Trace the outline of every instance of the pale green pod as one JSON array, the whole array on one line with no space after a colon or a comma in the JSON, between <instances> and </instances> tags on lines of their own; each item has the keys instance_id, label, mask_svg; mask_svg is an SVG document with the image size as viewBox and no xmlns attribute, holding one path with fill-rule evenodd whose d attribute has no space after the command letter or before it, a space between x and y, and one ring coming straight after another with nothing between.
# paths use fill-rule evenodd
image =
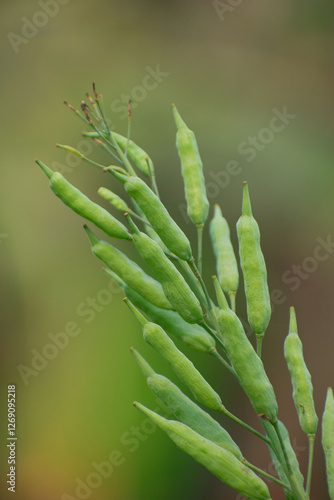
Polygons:
<instances>
[{"instance_id":1,"label":"pale green pod","mask_svg":"<svg viewBox=\"0 0 334 500\"><path fill-rule=\"evenodd\" d=\"M173 105L173 113L177 129L176 143L181 163L182 176L184 181L185 193L187 204L187 212L190 219L197 226L202 227L207 219L209 211L209 203L207 197L204 177L203 172L203 165L200 156L194 132L190 130L182 119L174 104Z\"/></svg>"},{"instance_id":2,"label":"pale green pod","mask_svg":"<svg viewBox=\"0 0 334 500\"><path fill-rule=\"evenodd\" d=\"M229 307L223 293L221 293L220 300L220 310L216 311L216 315L223 343L227 354L232 366L237 374L240 383L251 402L257 414L263 418L269 418L272 423L277 422L278 407L274 390L268 378L261 360L254 350L245 333L242 323L233 311Z\"/></svg>"},{"instance_id":3,"label":"pale green pod","mask_svg":"<svg viewBox=\"0 0 334 500\"><path fill-rule=\"evenodd\" d=\"M76 213L88 221L92 222L106 234L111 237L130 240L132 237L126 227L103 208L92 201L71 184L58 172L54 172L41 162L37 161L38 165L42 168L50 180L50 187L56 196L65 204Z\"/></svg>"},{"instance_id":4,"label":"pale green pod","mask_svg":"<svg viewBox=\"0 0 334 500\"><path fill-rule=\"evenodd\" d=\"M189 347L200 352L212 353L216 348L215 340L200 326L196 324L191 324L187 322L176 312L169 310L159 308L150 303L130 287L109 269L105 269L106 273L111 275L115 280L123 289L125 294L134 305L143 312L150 321L159 325L165 330L168 335L182 342Z\"/></svg>"},{"instance_id":5,"label":"pale green pod","mask_svg":"<svg viewBox=\"0 0 334 500\"><path fill-rule=\"evenodd\" d=\"M311 436L316 434L318 422L318 418L316 414L313 397L313 388L310 374L305 363L303 355L303 346L298 334L296 318L294 307L290 307L290 319L289 332L284 344L284 353L290 374L293 388L293 398L297 412L301 428L306 435Z\"/></svg>"},{"instance_id":6,"label":"pale green pod","mask_svg":"<svg viewBox=\"0 0 334 500\"><path fill-rule=\"evenodd\" d=\"M262 424L266 432L267 437L271 440L271 446L269 446L270 454L275 468L282 482L289 484L289 481L281 464L285 464L285 460L281 445L277 436L275 429L270 422L262 419ZM291 443L288 431L283 423L278 420L278 424L285 447L291 468L294 476L298 482L302 491L304 487L304 478L300 470L299 462ZM289 490L284 490L287 500L295 500L296 498L294 494Z\"/></svg>"},{"instance_id":7,"label":"pale green pod","mask_svg":"<svg viewBox=\"0 0 334 500\"><path fill-rule=\"evenodd\" d=\"M328 388L326 400L325 407L322 420L322 444L325 455L326 463L326 468L328 488L330 500L334 500L334 403L333 392L331 388Z\"/></svg>"},{"instance_id":8,"label":"pale green pod","mask_svg":"<svg viewBox=\"0 0 334 500\"><path fill-rule=\"evenodd\" d=\"M103 187L99 188L98 193L101 197L110 203L118 210L124 213L128 211L129 209L128 205L126 204L124 200L114 193L108 189Z\"/></svg>"},{"instance_id":9,"label":"pale green pod","mask_svg":"<svg viewBox=\"0 0 334 500\"><path fill-rule=\"evenodd\" d=\"M191 400L174 384L167 378L154 372L154 371L141 355L137 351L133 350L132 351L139 365L147 380L148 386L158 399L174 414L176 418L199 434L229 451L240 460L243 458L240 450L229 434L224 428L206 412Z\"/></svg>"},{"instance_id":10,"label":"pale green pod","mask_svg":"<svg viewBox=\"0 0 334 500\"><path fill-rule=\"evenodd\" d=\"M239 276L238 267L230 236L230 230L227 221L223 216L220 208L218 204L215 204L214 211L214 216L210 223L210 234L214 252L216 259L216 268L219 281L220 284L225 293L229 294L230 296L235 295L238 289L239 281Z\"/></svg>"},{"instance_id":11,"label":"pale green pod","mask_svg":"<svg viewBox=\"0 0 334 500\"><path fill-rule=\"evenodd\" d=\"M219 395L213 389L191 362L175 345L173 341L169 338L165 331L158 325L147 321L144 317L129 300L124 299L139 322L142 327L144 340L160 354L167 362L171 367L177 376L191 391L199 402L209 408L220 411L223 405Z\"/></svg>"},{"instance_id":12,"label":"pale green pod","mask_svg":"<svg viewBox=\"0 0 334 500\"><path fill-rule=\"evenodd\" d=\"M188 261L192 259L192 253L189 241L183 232L171 217L167 210L159 199L144 181L137 177L125 175L119 169L111 168L110 170L124 185L125 189L138 205L155 231L169 250L182 260Z\"/></svg>"},{"instance_id":13,"label":"pale green pod","mask_svg":"<svg viewBox=\"0 0 334 500\"><path fill-rule=\"evenodd\" d=\"M237 223L237 230L239 245L240 262L244 279L245 292L247 303L247 312L249 324L254 332L258 337L263 337L269 323L271 314L270 296L267 281L267 274L265 262L261 249L260 242L260 233L258 225L252 214L247 182L244 183L243 194L243 203L242 214Z\"/></svg>"},{"instance_id":14,"label":"pale green pod","mask_svg":"<svg viewBox=\"0 0 334 500\"><path fill-rule=\"evenodd\" d=\"M128 142L128 151L127 156L132 162L135 167L144 175L149 177L154 171L154 167L152 161L146 152L131 140L129 140L125 137L113 131L112 134L119 147L120 147L123 153L125 153ZM82 135L88 137L100 139L100 135L96 132L86 132ZM103 134L107 138L108 140L108 134Z\"/></svg>"},{"instance_id":15,"label":"pale green pod","mask_svg":"<svg viewBox=\"0 0 334 500\"><path fill-rule=\"evenodd\" d=\"M84 226L92 245L92 251L100 260L120 277L123 281L149 301L158 307L168 309L172 309L171 305L164 294L161 286L158 282L148 275L134 262L123 253L110 244L98 239L94 233L86 226Z\"/></svg>"},{"instance_id":16,"label":"pale green pod","mask_svg":"<svg viewBox=\"0 0 334 500\"><path fill-rule=\"evenodd\" d=\"M168 434L168 435L180 449L191 456L198 462L204 466L212 473L223 482L236 490L249 500L271 500L269 491L265 483L252 471L243 464L230 452L198 434L183 423L166 419L148 409L139 403L135 402L134 406L140 410L162 429Z\"/></svg>"},{"instance_id":17,"label":"pale green pod","mask_svg":"<svg viewBox=\"0 0 334 500\"><path fill-rule=\"evenodd\" d=\"M139 254L151 269L154 276L161 284L167 298L174 308L184 320L190 323L198 323L203 320L203 313L200 304L198 300L181 274L166 256L160 245L145 234L139 231L129 216L128 219L133 235L133 242Z\"/></svg>"}]
</instances>

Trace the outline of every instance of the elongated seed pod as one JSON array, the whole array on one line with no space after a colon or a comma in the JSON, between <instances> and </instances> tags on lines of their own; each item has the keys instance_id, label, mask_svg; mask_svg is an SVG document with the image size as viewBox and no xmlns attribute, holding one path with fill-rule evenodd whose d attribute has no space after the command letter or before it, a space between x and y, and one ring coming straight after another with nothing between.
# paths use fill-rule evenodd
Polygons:
<instances>
[{"instance_id":1,"label":"elongated seed pod","mask_svg":"<svg viewBox=\"0 0 334 500\"><path fill-rule=\"evenodd\" d=\"M269 418L272 423L275 423L277 419L278 407L275 394L271 384L264 369L263 363L254 350L245 333L242 323L233 311L229 308L223 292L220 298L220 306L225 308L216 311L216 314L225 349L233 368L237 374L241 385L246 393L258 415L264 417ZM223 305L221 301L225 301Z\"/></svg>"},{"instance_id":2,"label":"elongated seed pod","mask_svg":"<svg viewBox=\"0 0 334 500\"><path fill-rule=\"evenodd\" d=\"M227 431L215 420L211 416L192 401L174 384L167 378L154 372L154 371L141 355L137 351L133 350L134 356L146 378L148 386L155 395L175 416L180 421L202 436L229 451L240 460L243 458L240 450Z\"/></svg>"},{"instance_id":3,"label":"elongated seed pod","mask_svg":"<svg viewBox=\"0 0 334 500\"><path fill-rule=\"evenodd\" d=\"M276 432L271 423L265 420L262 420L262 424L266 432L267 437L271 440L271 445L269 448L270 454L275 468L280 478L284 483L289 484L288 479L284 471L282 464L285 464L285 458ZM300 484L301 491L304 487L304 478L301 472L298 460L295 452L291 444L291 443L288 431L283 423L278 420L278 424L283 440L289 461L294 476ZM296 500L295 495L290 490L284 489L287 500Z\"/></svg>"},{"instance_id":4,"label":"elongated seed pod","mask_svg":"<svg viewBox=\"0 0 334 500\"><path fill-rule=\"evenodd\" d=\"M250 500L270 500L269 490L264 482L236 458L232 453L203 437L182 423L164 418L148 409L139 403L135 402L134 406L140 410L168 434L168 435L180 449L191 456L198 462L204 466L224 483L230 486Z\"/></svg>"},{"instance_id":5,"label":"elongated seed pod","mask_svg":"<svg viewBox=\"0 0 334 500\"><path fill-rule=\"evenodd\" d=\"M118 210L124 213L128 211L129 209L127 205L124 200L114 193L108 189L103 187L99 188L98 193L102 198L106 200L110 203Z\"/></svg>"},{"instance_id":6,"label":"elongated seed pod","mask_svg":"<svg viewBox=\"0 0 334 500\"><path fill-rule=\"evenodd\" d=\"M144 175L149 177L154 171L154 166L152 161L146 152L131 140L129 140L129 144L127 138L115 132L112 132L113 136L121 150L125 153L128 142L128 157L132 162L135 167ZM95 138L99 139L100 135L96 132L86 132L82 134L87 137ZM107 134L103 134L107 138L108 138Z\"/></svg>"},{"instance_id":7,"label":"elongated seed pod","mask_svg":"<svg viewBox=\"0 0 334 500\"><path fill-rule=\"evenodd\" d=\"M183 232L171 217L167 210L158 198L144 181L137 177L125 175L118 170L111 168L113 175L123 182L125 189L138 205L145 215L148 221L169 250L182 260L188 261L192 259L192 253L189 241Z\"/></svg>"},{"instance_id":8,"label":"elongated seed pod","mask_svg":"<svg viewBox=\"0 0 334 500\"><path fill-rule=\"evenodd\" d=\"M134 262L123 253L110 244L97 238L95 234L86 226L84 226L92 246L92 252L107 266L118 275L121 279L149 301L158 307L167 309L171 309L172 307L164 294L161 286L158 282L148 275Z\"/></svg>"},{"instance_id":9,"label":"elongated seed pod","mask_svg":"<svg viewBox=\"0 0 334 500\"><path fill-rule=\"evenodd\" d=\"M203 172L203 167L194 133L190 130L182 119L174 104L173 111L175 121L177 128L176 144L181 162L182 175L184 180L185 194L187 205L187 212L190 219L195 225L202 227L207 219L209 211L209 203L207 197Z\"/></svg>"},{"instance_id":10,"label":"elongated seed pod","mask_svg":"<svg viewBox=\"0 0 334 500\"><path fill-rule=\"evenodd\" d=\"M108 236L116 238L130 240L132 237L126 227L103 208L92 201L71 184L58 172L54 172L41 162L37 161L38 165L42 168L50 180L50 188L59 199L76 213L89 221L93 222L96 226L104 231Z\"/></svg>"},{"instance_id":11,"label":"elongated seed pod","mask_svg":"<svg viewBox=\"0 0 334 500\"><path fill-rule=\"evenodd\" d=\"M235 295L238 289L239 280L239 276L237 263L230 237L230 232L228 224L226 220L223 216L220 208L217 203L214 208L214 216L210 223L210 235L216 259L216 266L219 282L224 292L231 296Z\"/></svg>"},{"instance_id":12,"label":"elongated seed pod","mask_svg":"<svg viewBox=\"0 0 334 500\"><path fill-rule=\"evenodd\" d=\"M223 405L219 396L204 378L189 359L177 348L172 340L168 336L164 330L158 325L147 321L129 300L125 299L127 304L142 326L144 340L160 354L170 365L177 376L191 391L199 402L209 408L220 411Z\"/></svg>"},{"instance_id":13,"label":"elongated seed pod","mask_svg":"<svg viewBox=\"0 0 334 500\"><path fill-rule=\"evenodd\" d=\"M253 216L252 213L248 189L248 184L244 182L243 193L243 203L242 214L237 223L237 231L239 243L239 247L240 261L244 279L245 292L247 301L247 313L249 323L255 334L259 337L263 337L269 323L271 315L270 299L267 281L267 274L265 262L260 245L260 233L258 225Z\"/></svg>"},{"instance_id":14,"label":"elongated seed pod","mask_svg":"<svg viewBox=\"0 0 334 500\"><path fill-rule=\"evenodd\" d=\"M326 468L328 488L330 500L334 500L334 403L333 392L331 388L328 388L326 400L325 407L322 420L322 444L325 455L326 463Z\"/></svg>"},{"instance_id":15,"label":"elongated seed pod","mask_svg":"<svg viewBox=\"0 0 334 500\"><path fill-rule=\"evenodd\" d=\"M169 310L159 308L150 303L130 287L109 269L105 269L106 273L110 275L123 289L125 294L134 305L143 312L150 321L159 325L165 330L168 335L182 342L189 347L197 351L211 353L216 349L216 345L214 339L200 326L196 324L191 324L187 322L176 312Z\"/></svg>"},{"instance_id":16,"label":"elongated seed pod","mask_svg":"<svg viewBox=\"0 0 334 500\"><path fill-rule=\"evenodd\" d=\"M310 435L315 435L317 430L318 420L315 410L313 396L313 388L310 374L305 363L303 355L303 347L297 331L297 325L294 307L290 307L290 319L289 332L284 344L284 353L290 374L293 388L293 398L301 427L305 434Z\"/></svg>"},{"instance_id":17,"label":"elongated seed pod","mask_svg":"<svg viewBox=\"0 0 334 500\"><path fill-rule=\"evenodd\" d=\"M161 284L166 296L169 301L184 320L190 323L199 323L203 318L202 310L198 300L183 277L180 273L166 256L160 245L145 234L140 232L129 216L127 216L133 235L133 242L139 254L148 265L152 271L154 276Z\"/></svg>"}]
</instances>

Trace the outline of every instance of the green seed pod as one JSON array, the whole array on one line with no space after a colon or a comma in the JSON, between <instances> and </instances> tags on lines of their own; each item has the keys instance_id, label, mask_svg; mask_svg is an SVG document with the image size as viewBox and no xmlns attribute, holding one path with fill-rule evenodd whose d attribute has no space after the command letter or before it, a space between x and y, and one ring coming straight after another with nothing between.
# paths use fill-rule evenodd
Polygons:
<instances>
[{"instance_id":1,"label":"green seed pod","mask_svg":"<svg viewBox=\"0 0 334 500\"><path fill-rule=\"evenodd\" d=\"M93 222L96 226L104 231L108 236L121 239L126 239L130 240L132 236L123 224L116 219L102 207L94 203L71 184L58 172L54 172L41 162L37 160L37 163L44 171L50 180L50 188L63 203L70 207L73 211L87 220Z\"/></svg>"},{"instance_id":2,"label":"green seed pod","mask_svg":"<svg viewBox=\"0 0 334 500\"><path fill-rule=\"evenodd\" d=\"M263 337L269 323L271 315L270 299L267 281L267 274L266 267L260 244L260 233L258 225L252 215L251 207L247 183L244 183L243 194L243 203L242 214L237 223L237 229L239 244L240 261L244 279L245 291L247 302L247 311L249 323L255 334L259 337Z\"/></svg>"},{"instance_id":3,"label":"green seed pod","mask_svg":"<svg viewBox=\"0 0 334 500\"><path fill-rule=\"evenodd\" d=\"M230 237L230 232L228 224L226 220L222 215L221 209L217 203L214 208L214 216L210 223L210 235L216 259L216 266L219 282L225 293L229 294L232 301L237 291L239 282L239 276L237 263Z\"/></svg>"},{"instance_id":4,"label":"green seed pod","mask_svg":"<svg viewBox=\"0 0 334 500\"><path fill-rule=\"evenodd\" d=\"M165 377L154 372L150 366L145 360L137 351L133 350L133 353L139 365L147 380L147 384L155 395L175 416L180 421L202 436L229 451L240 460L243 458L239 448L225 429L222 428L219 423L186 396L178 387Z\"/></svg>"},{"instance_id":5,"label":"green seed pod","mask_svg":"<svg viewBox=\"0 0 334 500\"><path fill-rule=\"evenodd\" d=\"M118 210L124 213L128 211L129 209L127 205L124 200L114 193L108 189L103 187L99 188L98 193L101 197L109 202Z\"/></svg>"},{"instance_id":6,"label":"green seed pod","mask_svg":"<svg viewBox=\"0 0 334 500\"><path fill-rule=\"evenodd\" d=\"M195 225L202 227L207 219L209 211L209 204L206 193L205 182L203 172L203 167L194 133L189 129L182 119L173 103L173 112L175 121L177 128L176 144L181 162L182 174L184 182L188 216Z\"/></svg>"},{"instance_id":7,"label":"green seed pod","mask_svg":"<svg viewBox=\"0 0 334 500\"><path fill-rule=\"evenodd\" d=\"M284 455L276 432L271 423L265 420L262 420L262 424L266 432L267 437L271 440L271 445L269 448L270 454L275 468L280 478L284 483L289 484L289 481L282 466L285 462ZM291 444L291 443L288 431L282 422L278 420L278 424L283 440L289 461L294 476L300 485L301 490L303 490L304 484L304 478L300 470L299 463L295 452ZM295 495L290 490L284 489L287 500L295 500Z\"/></svg>"},{"instance_id":8,"label":"green seed pod","mask_svg":"<svg viewBox=\"0 0 334 500\"><path fill-rule=\"evenodd\" d=\"M324 450L326 462L326 467L328 488L330 500L334 500L334 403L333 392L331 388L328 388L324 412L322 422L322 445Z\"/></svg>"},{"instance_id":9,"label":"green seed pod","mask_svg":"<svg viewBox=\"0 0 334 500\"><path fill-rule=\"evenodd\" d=\"M125 189L138 205L145 215L148 221L169 250L182 260L190 261L192 257L192 253L189 241L183 232L173 220L164 206L158 198L144 181L137 177L124 175L119 169L110 168L113 175L123 182Z\"/></svg>"},{"instance_id":10,"label":"green seed pod","mask_svg":"<svg viewBox=\"0 0 334 500\"><path fill-rule=\"evenodd\" d=\"M152 347L168 362L177 376L192 392L197 400L202 404L212 409L220 411L222 407L222 402L219 396L208 383L187 357L180 351L177 348L173 342L162 328L158 325L148 322L127 298L125 301L142 326L144 339Z\"/></svg>"},{"instance_id":11,"label":"green seed pod","mask_svg":"<svg viewBox=\"0 0 334 500\"><path fill-rule=\"evenodd\" d=\"M315 435L317 430L318 420L315 410L313 396L313 388L310 374L305 363L303 356L303 347L297 331L296 315L293 306L290 309L290 321L289 332L284 344L284 353L290 374L293 388L293 397L299 420L303 432L309 436Z\"/></svg>"},{"instance_id":12,"label":"green seed pod","mask_svg":"<svg viewBox=\"0 0 334 500\"><path fill-rule=\"evenodd\" d=\"M182 342L189 347L200 352L212 353L217 348L214 339L200 326L196 324L190 324L183 319L177 312L159 308L153 305L132 289L109 269L105 269L106 273L112 276L115 280L123 289L125 294L134 305L143 312L150 321L159 325L165 330L167 334Z\"/></svg>"},{"instance_id":13,"label":"green seed pod","mask_svg":"<svg viewBox=\"0 0 334 500\"><path fill-rule=\"evenodd\" d=\"M111 132L118 145L125 154L126 148L128 142L128 152L127 156L132 162L135 167L144 175L149 177L154 171L154 166L152 161L148 155L143 149L138 146L130 139L129 144L127 138L115 132ZM100 139L100 135L96 132L86 132L82 135L88 137ZM109 137L105 134L104 134L107 139Z\"/></svg>"},{"instance_id":14,"label":"green seed pod","mask_svg":"<svg viewBox=\"0 0 334 500\"><path fill-rule=\"evenodd\" d=\"M191 456L198 462L204 466L220 480L234 489L250 500L271 500L269 491L265 483L253 472L243 464L231 453L223 448L203 437L182 423L166 419L148 409L139 403L135 402L134 406L140 410L168 434L168 435L180 449Z\"/></svg>"},{"instance_id":15,"label":"green seed pod","mask_svg":"<svg viewBox=\"0 0 334 500\"><path fill-rule=\"evenodd\" d=\"M171 309L172 307L164 295L161 285L155 280L144 272L139 266L120 251L108 243L98 239L94 233L86 226L84 226L92 245L92 252L106 265L120 277L123 281L149 301L158 307L167 309Z\"/></svg>"},{"instance_id":16,"label":"green seed pod","mask_svg":"<svg viewBox=\"0 0 334 500\"><path fill-rule=\"evenodd\" d=\"M264 369L262 361L255 352L245 333L243 326L241 322L234 312L229 309L225 296L221 292L220 305L223 308L216 312L217 319L226 352L243 388L251 402L257 414L263 418L269 418L272 423L275 423L277 419L278 407L274 391ZM224 305L221 301L225 301Z\"/></svg>"},{"instance_id":17,"label":"green seed pod","mask_svg":"<svg viewBox=\"0 0 334 500\"><path fill-rule=\"evenodd\" d=\"M151 269L155 278L160 282L167 298L172 305L184 320L190 323L198 323L203 320L203 315L200 303L180 273L166 256L160 245L145 234L139 231L131 219L129 215L127 216L133 235L133 242L139 254Z\"/></svg>"}]
</instances>

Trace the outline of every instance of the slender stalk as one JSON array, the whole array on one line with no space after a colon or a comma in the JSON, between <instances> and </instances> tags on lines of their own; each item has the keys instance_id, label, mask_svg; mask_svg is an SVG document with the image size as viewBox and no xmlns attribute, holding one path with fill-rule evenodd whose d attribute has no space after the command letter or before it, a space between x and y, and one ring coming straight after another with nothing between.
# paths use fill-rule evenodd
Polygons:
<instances>
[{"instance_id":1,"label":"slender stalk","mask_svg":"<svg viewBox=\"0 0 334 500\"><path fill-rule=\"evenodd\" d=\"M157 186L155 174L151 167L150 162L148 157L145 158L147 165L148 169L152 185L153 190L158 198L160 199L159 191Z\"/></svg>"},{"instance_id":2,"label":"slender stalk","mask_svg":"<svg viewBox=\"0 0 334 500\"><path fill-rule=\"evenodd\" d=\"M309 497L310 496L311 484L312 472L313 462L314 452L315 436L314 434L310 434L309 436L308 434L309 444L309 450L308 467L307 478L306 489L306 493Z\"/></svg>"},{"instance_id":3,"label":"slender stalk","mask_svg":"<svg viewBox=\"0 0 334 500\"><path fill-rule=\"evenodd\" d=\"M202 256L203 236L203 224L197 226L198 247L198 263L197 263L199 274L202 275Z\"/></svg>"},{"instance_id":4,"label":"slender stalk","mask_svg":"<svg viewBox=\"0 0 334 500\"><path fill-rule=\"evenodd\" d=\"M235 314L236 312L236 293L234 292L230 292L229 295L231 307L231 309Z\"/></svg>"},{"instance_id":5,"label":"slender stalk","mask_svg":"<svg viewBox=\"0 0 334 500\"><path fill-rule=\"evenodd\" d=\"M249 468L253 470L255 472L278 484L284 488L290 491L292 491L291 486L281 481L277 478L257 467L250 463L245 459L240 460Z\"/></svg>"},{"instance_id":6,"label":"slender stalk","mask_svg":"<svg viewBox=\"0 0 334 500\"><path fill-rule=\"evenodd\" d=\"M136 218L145 224L151 227L153 226L147 221L147 220L140 216L135 212L132 209L128 209L129 214L134 217Z\"/></svg>"},{"instance_id":7,"label":"slender stalk","mask_svg":"<svg viewBox=\"0 0 334 500\"><path fill-rule=\"evenodd\" d=\"M216 332L211 329L205 322L203 319L203 321L199 323L198 322L199 326L201 326L214 338L223 350L226 355L226 351L223 343L219 337L217 336ZM233 368L229 365L229 372L230 370L232 374L236 376L236 374Z\"/></svg>"},{"instance_id":8,"label":"slender stalk","mask_svg":"<svg viewBox=\"0 0 334 500\"><path fill-rule=\"evenodd\" d=\"M270 444L270 440L265 436L244 422L230 412L223 406L222 407L220 411L220 412L224 414L237 423L258 437L264 441L268 444Z\"/></svg>"},{"instance_id":9,"label":"slender stalk","mask_svg":"<svg viewBox=\"0 0 334 500\"><path fill-rule=\"evenodd\" d=\"M292 490L296 497L296 500L309 500L309 496L305 492L297 480L294 474L289 460L284 441L282 436L278 425L278 421L277 421L271 425L275 426L274 427L282 449L285 461L285 464L281 464L284 469L287 476L289 480Z\"/></svg>"},{"instance_id":10,"label":"slender stalk","mask_svg":"<svg viewBox=\"0 0 334 500\"><path fill-rule=\"evenodd\" d=\"M263 335L256 335L257 352L258 355L261 359L262 349Z\"/></svg>"},{"instance_id":11,"label":"slender stalk","mask_svg":"<svg viewBox=\"0 0 334 500\"><path fill-rule=\"evenodd\" d=\"M209 353L217 359L236 377L237 377L237 375L234 370L226 360L220 355L216 349L214 349Z\"/></svg>"}]
</instances>

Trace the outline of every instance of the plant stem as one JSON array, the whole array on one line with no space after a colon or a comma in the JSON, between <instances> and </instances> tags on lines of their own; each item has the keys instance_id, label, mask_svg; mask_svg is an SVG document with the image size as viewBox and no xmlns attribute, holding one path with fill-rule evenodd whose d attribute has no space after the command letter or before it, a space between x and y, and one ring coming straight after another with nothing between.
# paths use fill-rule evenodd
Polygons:
<instances>
[{"instance_id":1,"label":"plant stem","mask_svg":"<svg viewBox=\"0 0 334 500\"><path fill-rule=\"evenodd\" d=\"M291 466L286 449L284 441L279 428L278 421L274 423L271 422L274 427L282 449L284 457L286 464L281 464L285 471L290 483L292 490L296 497L296 500L309 500L309 497L301 486L296 479Z\"/></svg>"},{"instance_id":2,"label":"plant stem","mask_svg":"<svg viewBox=\"0 0 334 500\"><path fill-rule=\"evenodd\" d=\"M259 474L276 483L283 487L285 489L292 491L291 486L281 481L277 478L273 476L259 468L250 463L245 459L240 460L248 467Z\"/></svg>"},{"instance_id":3,"label":"plant stem","mask_svg":"<svg viewBox=\"0 0 334 500\"><path fill-rule=\"evenodd\" d=\"M241 420L230 412L223 406L222 407L220 411L234 421L239 424L243 427L248 430L268 444L270 444L270 440L262 434Z\"/></svg>"},{"instance_id":4,"label":"plant stem","mask_svg":"<svg viewBox=\"0 0 334 500\"><path fill-rule=\"evenodd\" d=\"M257 352L258 355L261 359L262 349L263 335L256 335Z\"/></svg>"},{"instance_id":5,"label":"plant stem","mask_svg":"<svg viewBox=\"0 0 334 500\"><path fill-rule=\"evenodd\" d=\"M306 493L309 497L310 496L311 484L312 472L313 462L314 450L315 436L314 434L310 434L309 436L308 434L309 444L309 452L308 467L307 478L306 489Z\"/></svg>"},{"instance_id":6,"label":"plant stem","mask_svg":"<svg viewBox=\"0 0 334 500\"><path fill-rule=\"evenodd\" d=\"M203 224L197 226L198 246L198 269L200 276L202 273L202 256L203 236Z\"/></svg>"},{"instance_id":7,"label":"plant stem","mask_svg":"<svg viewBox=\"0 0 334 500\"><path fill-rule=\"evenodd\" d=\"M234 292L230 292L229 294L231 306L231 310L235 313L236 313L236 293Z\"/></svg>"},{"instance_id":8,"label":"plant stem","mask_svg":"<svg viewBox=\"0 0 334 500\"><path fill-rule=\"evenodd\" d=\"M212 355L222 363L236 378L237 376L237 375L234 370L230 365L218 352L215 348L209 353Z\"/></svg>"}]
</instances>

